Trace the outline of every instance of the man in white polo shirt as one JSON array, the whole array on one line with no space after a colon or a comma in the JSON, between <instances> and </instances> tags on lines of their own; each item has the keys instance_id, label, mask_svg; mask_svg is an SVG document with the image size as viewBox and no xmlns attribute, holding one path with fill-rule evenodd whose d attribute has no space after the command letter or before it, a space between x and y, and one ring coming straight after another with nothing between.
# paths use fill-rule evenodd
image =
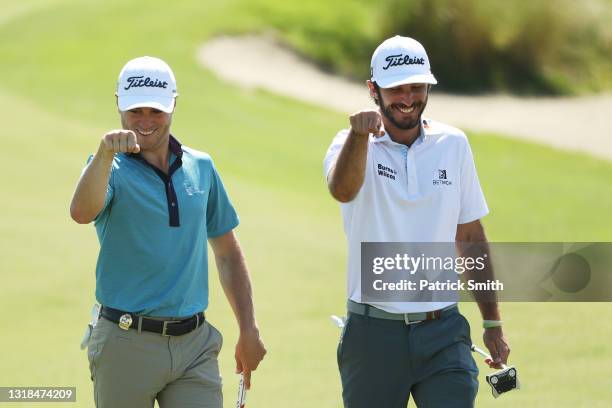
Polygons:
<instances>
[{"instance_id":1,"label":"man in white polo shirt","mask_svg":"<svg viewBox=\"0 0 612 408\"><path fill-rule=\"evenodd\" d=\"M368 88L379 109L359 111L350 116L350 129L340 131L334 139L324 160L325 173L331 195L340 202L348 245L348 319L338 349L338 362L342 381L344 407L405 407L411 394L419 407L472 407L478 388L478 370L470 352L470 329L466 320L457 310L455 298L419 298L418 293L401 301L362 301L361 274L361 251L363 242L430 243L476 243L487 250L486 239L480 219L489 212L479 183L469 143L464 133L457 129L422 117L431 85L438 83L431 72L428 56L420 43L411 38L396 36L383 42L374 52L371 63L372 75ZM485 329L483 339L492 356L490 367L499 367L508 360L509 348L503 333L498 305L495 301L479 301Z\"/></svg>"}]
</instances>

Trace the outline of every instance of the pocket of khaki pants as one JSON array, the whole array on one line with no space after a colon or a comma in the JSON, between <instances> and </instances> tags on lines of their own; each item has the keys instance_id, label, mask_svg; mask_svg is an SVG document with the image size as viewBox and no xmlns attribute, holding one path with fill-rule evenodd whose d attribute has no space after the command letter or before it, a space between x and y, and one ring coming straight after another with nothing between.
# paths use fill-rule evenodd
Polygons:
<instances>
[{"instance_id":1,"label":"pocket of khaki pants","mask_svg":"<svg viewBox=\"0 0 612 408\"><path fill-rule=\"evenodd\" d=\"M215 341L218 346L217 347L217 353L221 351L223 343L223 336L221 332L214 326L211 323L207 322L208 325L211 332L215 337L216 339Z\"/></svg>"},{"instance_id":2,"label":"pocket of khaki pants","mask_svg":"<svg viewBox=\"0 0 612 408\"><path fill-rule=\"evenodd\" d=\"M95 374L95 369L103 349L113 329L114 324L104 318L100 318L95 327L93 328L87 349L88 358L91 377L92 381Z\"/></svg>"}]
</instances>

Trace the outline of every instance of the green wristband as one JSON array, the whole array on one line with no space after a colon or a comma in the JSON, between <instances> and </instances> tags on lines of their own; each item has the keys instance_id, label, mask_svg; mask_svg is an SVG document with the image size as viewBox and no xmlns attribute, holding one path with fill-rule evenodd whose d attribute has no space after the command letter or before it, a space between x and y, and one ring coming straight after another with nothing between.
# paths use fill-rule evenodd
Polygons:
<instances>
[{"instance_id":1,"label":"green wristband","mask_svg":"<svg viewBox=\"0 0 612 408\"><path fill-rule=\"evenodd\" d=\"M483 328L486 329L498 327L501 327L502 325L502 321L500 320L483 320Z\"/></svg>"}]
</instances>

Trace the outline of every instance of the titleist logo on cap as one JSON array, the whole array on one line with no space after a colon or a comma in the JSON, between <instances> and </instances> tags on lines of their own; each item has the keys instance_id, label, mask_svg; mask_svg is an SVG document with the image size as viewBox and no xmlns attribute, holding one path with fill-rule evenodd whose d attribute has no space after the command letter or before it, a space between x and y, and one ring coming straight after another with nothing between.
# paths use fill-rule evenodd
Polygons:
<instances>
[{"instance_id":1,"label":"titleist logo on cap","mask_svg":"<svg viewBox=\"0 0 612 408\"><path fill-rule=\"evenodd\" d=\"M168 82L157 79L153 79L149 77L144 78L144 76L135 76L131 77L128 77L126 80L128 84L123 90L129 90L130 88L147 87L167 88Z\"/></svg>"},{"instance_id":2,"label":"titleist logo on cap","mask_svg":"<svg viewBox=\"0 0 612 408\"><path fill-rule=\"evenodd\" d=\"M403 65L425 65L425 61L423 57L417 58L410 58L409 55L398 54L396 55L390 55L384 59L387 63L387 65L381 69L386 70L390 67L398 66Z\"/></svg>"}]
</instances>

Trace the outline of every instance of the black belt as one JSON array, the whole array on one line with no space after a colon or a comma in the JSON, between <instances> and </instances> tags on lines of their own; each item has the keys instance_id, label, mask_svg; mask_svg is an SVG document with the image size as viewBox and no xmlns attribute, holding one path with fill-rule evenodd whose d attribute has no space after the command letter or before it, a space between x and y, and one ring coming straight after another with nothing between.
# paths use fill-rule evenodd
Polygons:
<instances>
[{"instance_id":1,"label":"black belt","mask_svg":"<svg viewBox=\"0 0 612 408\"><path fill-rule=\"evenodd\" d=\"M205 320L205 315L201 312L187 318L179 320L157 320L139 315L103 306L101 310L101 316L117 324L121 329L128 330L131 328L160 334L163 336L181 336L190 332L202 325Z\"/></svg>"}]
</instances>

